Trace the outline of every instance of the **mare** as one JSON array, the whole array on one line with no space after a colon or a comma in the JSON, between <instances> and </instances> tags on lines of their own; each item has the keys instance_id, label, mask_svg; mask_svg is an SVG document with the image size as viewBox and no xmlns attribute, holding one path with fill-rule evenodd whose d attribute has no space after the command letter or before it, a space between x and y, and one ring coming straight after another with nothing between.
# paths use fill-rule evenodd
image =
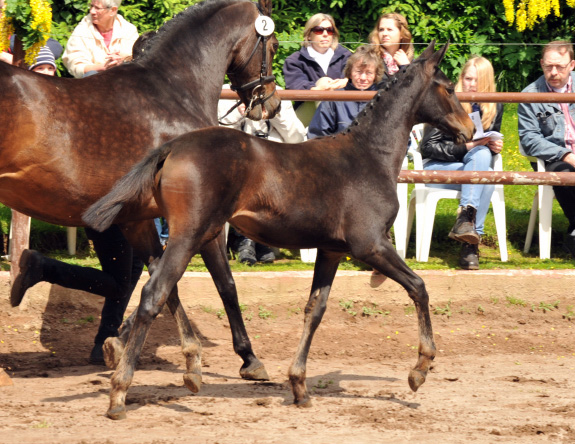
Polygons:
<instances>
[{"instance_id":1,"label":"mare","mask_svg":"<svg viewBox=\"0 0 575 444\"><path fill-rule=\"evenodd\" d=\"M407 380L415 392L424 381L435 354L427 291L423 281L400 258L387 236L398 211L396 185L411 128L416 123L428 123L463 141L472 137L474 126L454 94L454 86L438 67L448 46L434 53L433 41L419 58L394 77L392 82L377 92L374 98L346 132L330 137L317 138L300 144L280 144L224 128L208 128L181 136L159 147L116 184L111 193L92 206L84 215L85 222L99 231L114 222L131 219L134 209L155 197L169 223L171 240L154 273L143 289L137 316L124 353L111 380L109 418L122 418L125 414L125 397L150 324L183 274L192 255L203 248L227 220L250 238L269 245L291 248L318 248L310 297L305 310L304 331L288 373L296 405L306 405L311 401L305 385L306 362L313 335L325 311L328 295L341 258L346 255L352 255L402 285L416 305L420 340L418 359Z\"/></svg>"},{"instance_id":2,"label":"mare","mask_svg":"<svg viewBox=\"0 0 575 444\"><path fill-rule=\"evenodd\" d=\"M187 9L168 22L144 44L143 53L130 62L91 77L75 79L44 76L6 64L0 63L0 173L0 202L31 217L65 226L84 226L81 216L86 209L109 191L114 183L157 146L175 137L199 128L217 125L217 105L226 73L249 110L248 117L256 119L274 116L280 105L272 75L272 60L278 44L274 35L266 37L258 34L254 25L258 17L271 15L271 0L259 0L258 4L247 0L206 0ZM95 342L108 338L104 346L106 362L111 365L118 360L130 328L124 328L116 339L127 303L143 267L132 274L133 253L146 263L153 273L153 261L163 253L152 219L162 214L153 200L138 210L137 221L115 225L101 234L87 228L102 265L103 271L69 265L26 250L21 272L13 284L11 299L14 306L19 304L27 288L43 280L105 296L101 327ZM242 319L234 283L226 256L224 236L216 237L215 233L202 247L201 253L223 300L232 328L234 349L244 360L240 373L246 379L267 379L265 368L254 354ZM194 361L186 358L189 374L197 366L194 333L174 289L167 304L178 323L184 355L188 357L192 346Z\"/></svg>"}]
</instances>

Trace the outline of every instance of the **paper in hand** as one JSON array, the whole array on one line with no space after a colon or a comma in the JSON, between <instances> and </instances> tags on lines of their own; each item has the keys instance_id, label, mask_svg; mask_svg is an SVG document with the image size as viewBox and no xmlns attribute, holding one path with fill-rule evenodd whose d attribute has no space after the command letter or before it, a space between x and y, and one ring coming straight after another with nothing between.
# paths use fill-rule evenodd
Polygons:
<instances>
[{"instance_id":1,"label":"paper in hand","mask_svg":"<svg viewBox=\"0 0 575 444\"><path fill-rule=\"evenodd\" d=\"M479 111L476 111L469 114L470 117L476 127L476 131L473 140L479 140L489 136L489 139L494 141L503 139L503 134L496 131L489 131L485 133L483 127Z\"/></svg>"}]
</instances>

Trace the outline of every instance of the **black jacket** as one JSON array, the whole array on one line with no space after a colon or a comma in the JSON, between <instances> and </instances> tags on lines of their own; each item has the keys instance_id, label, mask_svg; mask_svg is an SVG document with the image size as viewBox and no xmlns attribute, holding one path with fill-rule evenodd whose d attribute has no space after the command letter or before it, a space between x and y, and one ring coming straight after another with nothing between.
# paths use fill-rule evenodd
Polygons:
<instances>
[{"instance_id":1,"label":"black jacket","mask_svg":"<svg viewBox=\"0 0 575 444\"><path fill-rule=\"evenodd\" d=\"M423 138L420 144L420 151L424 159L431 159L449 162L461 162L468 151L465 144L456 144L453 138L436 128L426 125L425 128ZM500 131L503 113L503 105L498 102L496 110L496 115L490 127L484 131Z\"/></svg>"}]
</instances>

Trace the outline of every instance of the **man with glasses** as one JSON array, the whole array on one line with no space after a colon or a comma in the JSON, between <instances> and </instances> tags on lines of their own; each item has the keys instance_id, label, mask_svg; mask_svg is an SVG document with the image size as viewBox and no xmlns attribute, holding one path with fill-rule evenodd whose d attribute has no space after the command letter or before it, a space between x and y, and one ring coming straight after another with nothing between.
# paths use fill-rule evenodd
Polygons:
<instances>
[{"instance_id":1,"label":"man with glasses","mask_svg":"<svg viewBox=\"0 0 575 444\"><path fill-rule=\"evenodd\" d=\"M557 172L575 172L575 103L520 103L518 107L518 122L520 142L526 154L542 159L546 165L546 171ZM554 41L547 44L543 49L540 63L544 74L522 91L525 92L545 92L568 93L574 92L575 78L573 71L575 65L573 44L566 41ZM558 186L553 188L555 195L569 223L567 235L563 247L575 258L575 187L568 187Z\"/></svg>"},{"instance_id":2,"label":"man with glasses","mask_svg":"<svg viewBox=\"0 0 575 444\"><path fill-rule=\"evenodd\" d=\"M136 27L117 13L122 0L92 0L89 10L89 14L83 19L74 30L67 44L63 57L64 64L70 73L77 78L89 76L116 66L122 63L124 59L132 54L132 46L139 36Z\"/></svg>"}]
</instances>

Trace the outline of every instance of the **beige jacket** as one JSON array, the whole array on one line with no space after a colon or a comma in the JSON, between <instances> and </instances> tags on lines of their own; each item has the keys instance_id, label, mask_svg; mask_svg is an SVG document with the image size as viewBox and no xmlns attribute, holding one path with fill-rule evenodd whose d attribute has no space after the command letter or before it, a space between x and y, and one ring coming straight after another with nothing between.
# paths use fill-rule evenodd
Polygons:
<instances>
[{"instance_id":1,"label":"beige jacket","mask_svg":"<svg viewBox=\"0 0 575 444\"><path fill-rule=\"evenodd\" d=\"M134 25L125 20L122 16L118 14L115 19L113 29L113 36L109 48L105 47L104 39L92 22L91 16L87 15L76 27L67 43L62 59L65 66L72 75L77 78L82 78L84 75L84 68L88 65L105 63L106 54L118 51L123 55L131 57L133 44L139 37L137 29Z\"/></svg>"}]
</instances>

